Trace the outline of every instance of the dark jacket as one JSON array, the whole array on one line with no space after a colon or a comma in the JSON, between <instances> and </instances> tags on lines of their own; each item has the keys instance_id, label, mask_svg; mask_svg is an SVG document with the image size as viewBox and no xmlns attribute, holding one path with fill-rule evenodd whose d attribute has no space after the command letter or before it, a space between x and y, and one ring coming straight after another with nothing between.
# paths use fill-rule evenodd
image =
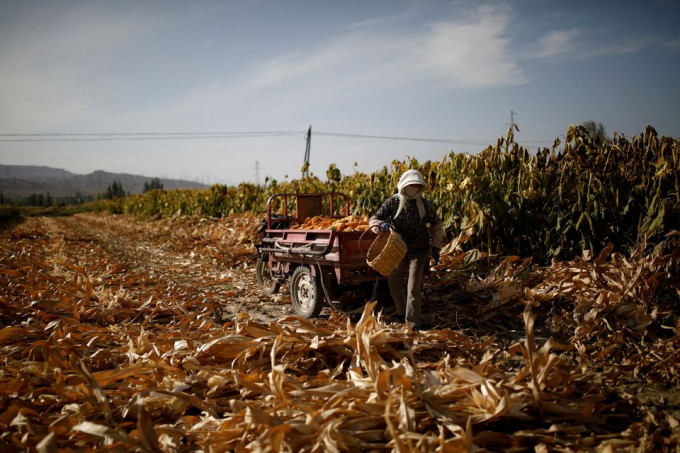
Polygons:
<instances>
[{"instance_id":1,"label":"dark jacket","mask_svg":"<svg viewBox=\"0 0 680 453\"><path fill-rule=\"evenodd\" d=\"M442 248L443 230L441 221L437 215L434 206L427 200L421 197L425 210L425 216L421 220L415 200L408 200L399 216L395 218L400 202L400 196L396 194L386 200L380 208L371 218L369 222L370 227L378 226L383 222L391 222L406 244L408 252L425 252L431 247Z\"/></svg>"}]
</instances>

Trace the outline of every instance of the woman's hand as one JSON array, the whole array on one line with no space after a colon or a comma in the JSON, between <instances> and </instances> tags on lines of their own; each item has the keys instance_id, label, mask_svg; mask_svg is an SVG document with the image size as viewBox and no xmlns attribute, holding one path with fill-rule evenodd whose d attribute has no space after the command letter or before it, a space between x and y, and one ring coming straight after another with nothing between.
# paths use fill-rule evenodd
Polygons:
<instances>
[{"instance_id":1,"label":"woman's hand","mask_svg":"<svg viewBox=\"0 0 680 453\"><path fill-rule=\"evenodd\" d=\"M382 222L379 224L379 228L381 232L385 232L389 230L390 229L394 230L394 226L386 222Z\"/></svg>"}]
</instances>

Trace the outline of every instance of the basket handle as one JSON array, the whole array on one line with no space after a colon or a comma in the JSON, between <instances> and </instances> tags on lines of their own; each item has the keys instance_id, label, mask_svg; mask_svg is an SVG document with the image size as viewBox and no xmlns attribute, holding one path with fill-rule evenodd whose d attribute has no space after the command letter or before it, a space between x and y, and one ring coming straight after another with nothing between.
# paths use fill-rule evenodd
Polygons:
<instances>
[{"instance_id":1,"label":"basket handle","mask_svg":"<svg viewBox=\"0 0 680 453\"><path fill-rule=\"evenodd\" d=\"M373 228L377 228L378 230L373 232L377 234L381 234L383 233L379 231L379 228L380 227L374 226L364 230L359 239L358 246L358 247L361 253L363 254L363 250L361 246L361 242L365 233L370 230L373 230Z\"/></svg>"}]
</instances>

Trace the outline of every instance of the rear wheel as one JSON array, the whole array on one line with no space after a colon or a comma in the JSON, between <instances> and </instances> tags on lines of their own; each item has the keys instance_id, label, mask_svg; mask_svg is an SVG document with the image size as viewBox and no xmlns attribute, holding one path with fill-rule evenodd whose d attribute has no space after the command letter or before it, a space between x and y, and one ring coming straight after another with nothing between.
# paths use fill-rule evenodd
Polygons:
<instances>
[{"instance_id":1,"label":"rear wheel","mask_svg":"<svg viewBox=\"0 0 680 453\"><path fill-rule=\"evenodd\" d=\"M316 317L321 313L323 306L323 294L319 279L313 275L310 268L306 266L299 266L294 271L291 277L290 286L291 299L294 311L300 316L306 318Z\"/></svg>"},{"instance_id":2,"label":"rear wheel","mask_svg":"<svg viewBox=\"0 0 680 453\"><path fill-rule=\"evenodd\" d=\"M256 265L256 277L258 285L263 293L269 295L277 293L280 287L279 282L272 278L271 271L269 265L269 253L263 253L258 258Z\"/></svg>"}]
</instances>

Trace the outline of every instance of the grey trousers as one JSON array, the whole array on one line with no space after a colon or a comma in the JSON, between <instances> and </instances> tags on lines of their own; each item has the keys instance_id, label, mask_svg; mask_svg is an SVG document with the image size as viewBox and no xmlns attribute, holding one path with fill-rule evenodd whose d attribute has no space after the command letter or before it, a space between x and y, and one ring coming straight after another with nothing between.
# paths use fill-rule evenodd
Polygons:
<instances>
[{"instance_id":1,"label":"grey trousers","mask_svg":"<svg viewBox=\"0 0 680 453\"><path fill-rule=\"evenodd\" d=\"M406 321L411 322L417 325L420 324L421 318L422 282L425 265L428 260L428 254L426 252L416 255L406 255L405 257L388 277L388 282L391 295L395 303L398 315L405 315ZM406 287L406 292L404 292L404 275L407 270L408 274L408 281Z\"/></svg>"}]
</instances>

